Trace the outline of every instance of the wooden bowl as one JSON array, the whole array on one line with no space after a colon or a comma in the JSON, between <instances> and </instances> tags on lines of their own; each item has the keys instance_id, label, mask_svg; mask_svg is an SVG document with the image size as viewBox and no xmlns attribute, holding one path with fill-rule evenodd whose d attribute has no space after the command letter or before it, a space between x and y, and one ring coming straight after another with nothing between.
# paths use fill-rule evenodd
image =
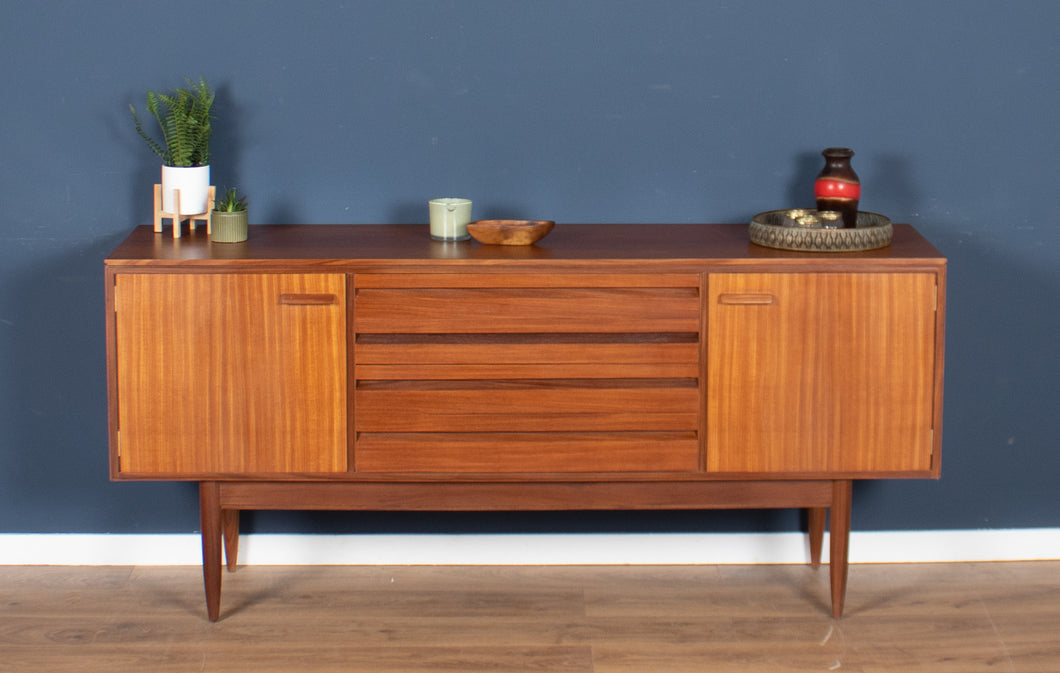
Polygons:
<instances>
[{"instance_id":1,"label":"wooden bowl","mask_svg":"<svg viewBox=\"0 0 1060 673\"><path fill-rule=\"evenodd\" d=\"M555 226L555 221L501 220L481 220L467 224L468 233L476 240L484 244L493 245L532 245L548 234Z\"/></svg>"}]
</instances>

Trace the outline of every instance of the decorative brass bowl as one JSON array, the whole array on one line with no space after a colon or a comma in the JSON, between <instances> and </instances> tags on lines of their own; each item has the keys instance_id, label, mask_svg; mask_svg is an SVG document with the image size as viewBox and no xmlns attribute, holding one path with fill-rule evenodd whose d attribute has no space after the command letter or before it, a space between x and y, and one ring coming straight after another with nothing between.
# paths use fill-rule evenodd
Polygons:
<instances>
[{"instance_id":1,"label":"decorative brass bowl","mask_svg":"<svg viewBox=\"0 0 1060 673\"><path fill-rule=\"evenodd\" d=\"M862 211L857 213L857 226L853 228L836 228L825 226L830 216L828 211L821 213L815 210L797 209L786 209L758 213L751 221L749 230L751 242L767 247L797 251L834 252L862 251L884 247L890 244L893 236L893 227L889 219L883 215Z\"/></svg>"},{"instance_id":2,"label":"decorative brass bowl","mask_svg":"<svg viewBox=\"0 0 1060 673\"><path fill-rule=\"evenodd\" d=\"M484 244L495 245L530 245L535 243L551 232L555 225L554 221L509 220L499 219L497 220L481 220L467 224L468 233L476 240Z\"/></svg>"}]
</instances>

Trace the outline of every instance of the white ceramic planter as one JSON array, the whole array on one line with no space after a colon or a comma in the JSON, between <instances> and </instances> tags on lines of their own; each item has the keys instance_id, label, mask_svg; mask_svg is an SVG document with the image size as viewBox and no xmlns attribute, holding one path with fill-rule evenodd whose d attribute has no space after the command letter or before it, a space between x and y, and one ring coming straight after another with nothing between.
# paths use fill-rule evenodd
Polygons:
<instances>
[{"instance_id":1,"label":"white ceramic planter","mask_svg":"<svg viewBox=\"0 0 1060 673\"><path fill-rule=\"evenodd\" d=\"M210 166L182 167L162 166L162 175L161 179L163 203L162 210L167 213L176 213L176 200L174 196L174 190L180 190L180 214L197 214L209 212L209 201Z\"/></svg>"}]
</instances>

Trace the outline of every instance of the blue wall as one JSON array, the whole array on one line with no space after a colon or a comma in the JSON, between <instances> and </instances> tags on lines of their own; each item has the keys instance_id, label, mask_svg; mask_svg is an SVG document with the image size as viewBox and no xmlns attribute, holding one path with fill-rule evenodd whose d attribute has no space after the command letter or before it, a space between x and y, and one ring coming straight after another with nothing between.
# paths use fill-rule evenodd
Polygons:
<instances>
[{"instance_id":1,"label":"blue wall","mask_svg":"<svg viewBox=\"0 0 1060 673\"><path fill-rule=\"evenodd\" d=\"M127 105L142 105L144 90L179 86L184 75L205 76L218 92L213 168L215 185L238 185L252 199L252 223L424 222L427 198L448 194L473 198L476 216L529 217L570 221L743 222L760 210L811 204L811 183L825 145L850 145L864 186L862 207L918 226L951 260L942 481L870 483L856 489L855 529L961 529L1060 525L1057 336L1060 332L1060 192L1058 180L1060 86L1060 3L894 0L886 3L682 0L308 0L304 2L183 0L179 6L135 0L7 0L0 5L0 56L6 86L0 112L0 532L187 532L197 529L196 489L189 484L113 484L107 480L102 260L133 226L149 222L158 163L133 131ZM253 530L784 530L799 525L795 513L480 515L257 514L250 519Z\"/></svg>"}]
</instances>

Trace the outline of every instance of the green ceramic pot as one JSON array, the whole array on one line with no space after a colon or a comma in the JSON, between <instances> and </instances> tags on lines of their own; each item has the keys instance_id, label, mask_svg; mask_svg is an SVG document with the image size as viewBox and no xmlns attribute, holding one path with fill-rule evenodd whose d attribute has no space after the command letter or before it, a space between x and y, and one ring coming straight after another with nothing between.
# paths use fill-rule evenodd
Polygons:
<instances>
[{"instance_id":1,"label":"green ceramic pot","mask_svg":"<svg viewBox=\"0 0 1060 673\"><path fill-rule=\"evenodd\" d=\"M215 242L230 243L246 241L248 237L248 211L215 211L211 211L211 240Z\"/></svg>"}]
</instances>

